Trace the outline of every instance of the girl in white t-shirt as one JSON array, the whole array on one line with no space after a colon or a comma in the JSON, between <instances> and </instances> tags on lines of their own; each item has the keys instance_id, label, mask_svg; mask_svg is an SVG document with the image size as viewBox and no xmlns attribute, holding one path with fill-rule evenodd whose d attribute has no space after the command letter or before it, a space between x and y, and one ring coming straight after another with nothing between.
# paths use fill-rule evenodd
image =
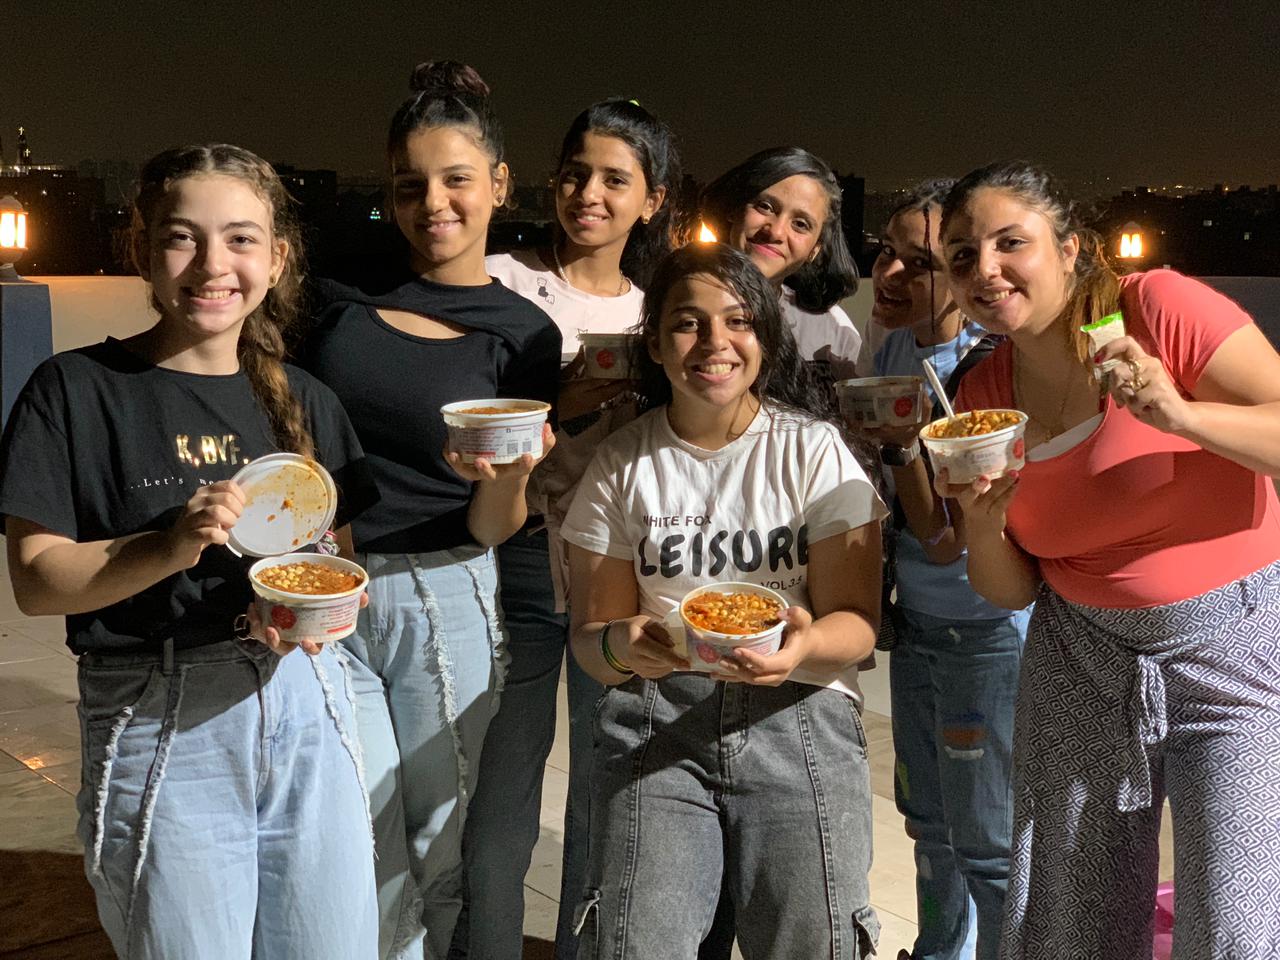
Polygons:
<instances>
[{"instance_id":1,"label":"girl in white t-shirt","mask_svg":"<svg viewBox=\"0 0 1280 960\"><path fill-rule=\"evenodd\" d=\"M830 419L831 400L804 368L781 316L777 295L746 255L723 244L685 246L661 264L645 297L641 391L654 408L604 442L580 486L563 528L570 545L573 650L584 669L610 687L597 707L594 729L590 866L576 918L584 956L692 958L711 926L722 889L735 906L737 934L746 956L769 958L863 958L873 950L879 927L868 900L872 808L864 736L858 714L857 663L871 653L879 614L881 501ZM789 600L782 649L769 657L742 650L714 664L715 673L693 672L676 624L680 600L694 586L742 580L774 588Z\"/></svg>"},{"instance_id":2,"label":"girl in white t-shirt","mask_svg":"<svg viewBox=\"0 0 1280 960\"><path fill-rule=\"evenodd\" d=\"M634 406L621 395L634 381L583 377L578 332L621 333L637 326L643 299L642 286L658 260L669 248L669 206L665 201L679 179L679 165L670 130L656 117L633 101L612 98L590 106L575 118L561 144L555 197L558 227L552 247L487 256L487 272L546 312L563 334L562 361L578 357L563 372L557 408L560 421L556 447L530 479L530 512L544 518L536 533L520 532L499 548L498 556L510 662L500 707L487 732L477 789L468 812L465 843L467 908L456 939L469 941L470 956L517 957L523 948L523 882L538 834L544 766L555 736L557 691L568 638L568 619L562 611L568 567L559 533L567 493L581 477L601 440L615 427L634 418ZM571 660L567 669L570 734L569 789L565 809L561 910L557 930L557 955L573 956L572 910L580 893L586 868L591 711L602 690Z\"/></svg>"},{"instance_id":3,"label":"girl in white t-shirt","mask_svg":"<svg viewBox=\"0 0 1280 960\"><path fill-rule=\"evenodd\" d=\"M702 218L719 237L747 254L782 297L783 316L795 338L802 359L818 364L822 373L836 380L851 377L863 343L860 333L838 302L857 291L858 272L844 236L841 214L843 192L833 170L822 159L799 147L776 147L759 152L717 178L703 192L700 203Z\"/></svg>"}]
</instances>

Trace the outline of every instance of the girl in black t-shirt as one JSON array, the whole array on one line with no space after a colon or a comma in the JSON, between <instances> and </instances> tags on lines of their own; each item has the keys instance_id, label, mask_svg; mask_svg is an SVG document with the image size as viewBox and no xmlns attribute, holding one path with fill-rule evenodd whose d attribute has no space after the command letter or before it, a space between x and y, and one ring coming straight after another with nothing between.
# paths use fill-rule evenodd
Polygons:
<instances>
[{"instance_id":1,"label":"girl in black t-shirt","mask_svg":"<svg viewBox=\"0 0 1280 960\"><path fill-rule=\"evenodd\" d=\"M446 403L505 396L555 401L561 344L559 331L538 308L488 277L484 261L488 224L510 189L500 130L482 80L468 67L446 62L423 64L413 73L413 92L392 118L388 154L395 220L408 245L408 270L357 290L329 284L318 326L304 347L308 365L342 400L368 453L383 499L352 526L357 557L370 573L370 602L347 646L353 654L360 738L372 795L384 953L421 956L424 934L432 956L445 958L460 910L463 827L490 719L496 710L508 660L499 613L494 547L526 523L525 491L533 456L500 467L481 460L469 466L449 451L440 407ZM554 442L549 426L544 432L544 451Z\"/></svg>"},{"instance_id":2,"label":"girl in black t-shirt","mask_svg":"<svg viewBox=\"0 0 1280 960\"><path fill-rule=\"evenodd\" d=\"M316 458L333 472L345 494L344 514L361 505L360 446L334 394L303 372L283 365L281 330L296 313L300 249L285 190L270 165L238 147L215 145L167 150L145 165L135 207L132 252L160 319L143 333L58 355L37 368L13 410L3 441L0 490L14 591L24 614L67 614L69 644L79 658L82 765L79 831L102 922L119 954L131 958L372 957L376 949L376 905L366 797L352 731L353 712L342 649L330 646L297 655L271 630L264 642L236 639L235 619L250 603L247 563L225 547L246 501L231 477L249 460L281 448Z\"/></svg>"}]
</instances>

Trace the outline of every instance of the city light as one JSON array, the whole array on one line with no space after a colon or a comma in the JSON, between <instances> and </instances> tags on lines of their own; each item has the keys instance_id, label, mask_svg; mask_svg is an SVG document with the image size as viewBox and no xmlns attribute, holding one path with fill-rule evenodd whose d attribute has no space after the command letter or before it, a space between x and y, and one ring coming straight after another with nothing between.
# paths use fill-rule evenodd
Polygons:
<instances>
[{"instance_id":1,"label":"city light","mask_svg":"<svg viewBox=\"0 0 1280 960\"><path fill-rule=\"evenodd\" d=\"M718 239L716 235L708 226L704 221L700 223L697 240L701 243L716 243Z\"/></svg>"}]
</instances>

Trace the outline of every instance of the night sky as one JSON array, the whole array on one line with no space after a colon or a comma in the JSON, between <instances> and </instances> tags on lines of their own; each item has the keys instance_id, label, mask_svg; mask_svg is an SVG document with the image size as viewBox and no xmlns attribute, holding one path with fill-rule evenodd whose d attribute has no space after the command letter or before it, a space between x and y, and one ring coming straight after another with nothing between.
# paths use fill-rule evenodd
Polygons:
<instances>
[{"instance_id":1,"label":"night sky","mask_svg":"<svg viewBox=\"0 0 1280 960\"><path fill-rule=\"evenodd\" d=\"M450 57L472 63L490 84L507 131L508 158L518 179L537 181L550 170L563 128L591 100L618 93L636 98L667 120L679 135L687 170L705 179L764 146L796 142L826 157L840 172L864 175L870 189L888 189L927 175L960 173L985 161L1016 155L1040 160L1077 184L1250 183L1280 182L1280 4L1273 0L1196 3L857 3L722 3L646 0L631 4L380 2L87 2L83 0L0 0L0 128L6 162L13 162L17 124L27 124L36 163L119 158L136 161L178 142L225 140L247 146L274 161L373 176L379 172L387 122L418 60Z\"/></svg>"}]
</instances>

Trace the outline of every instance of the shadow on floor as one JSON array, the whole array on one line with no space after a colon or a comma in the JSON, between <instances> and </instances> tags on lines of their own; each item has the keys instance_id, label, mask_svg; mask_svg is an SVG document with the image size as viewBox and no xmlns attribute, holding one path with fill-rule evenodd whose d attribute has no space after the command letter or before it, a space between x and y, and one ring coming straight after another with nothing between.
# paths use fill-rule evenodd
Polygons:
<instances>
[{"instance_id":1,"label":"shadow on floor","mask_svg":"<svg viewBox=\"0 0 1280 960\"><path fill-rule=\"evenodd\" d=\"M4 960L114 960L115 955L98 921L93 893L84 875L84 862L82 856L44 851L0 851L0 956ZM554 960L554 943L526 936L524 943L523 960Z\"/></svg>"},{"instance_id":2,"label":"shadow on floor","mask_svg":"<svg viewBox=\"0 0 1280 960\"><path fill-rule=\"evenodd\" d=\"M555 946L553 942L531 937L525 935L523 943L523 960L554 960L554 950Z\"/></svg>"},{"instance_id":3,"label":"shadow on floor","mask_svg":"<svg viewBox=\"0 0 1280 960\"><path fill-rule=\"evenodd\" d=\"M0 957L10 960L111 960L116 956L98 922L93 893L84 875L84 861L80 855L39 851L0 851L0 918Z\"/></svg>"}]
</instances>

